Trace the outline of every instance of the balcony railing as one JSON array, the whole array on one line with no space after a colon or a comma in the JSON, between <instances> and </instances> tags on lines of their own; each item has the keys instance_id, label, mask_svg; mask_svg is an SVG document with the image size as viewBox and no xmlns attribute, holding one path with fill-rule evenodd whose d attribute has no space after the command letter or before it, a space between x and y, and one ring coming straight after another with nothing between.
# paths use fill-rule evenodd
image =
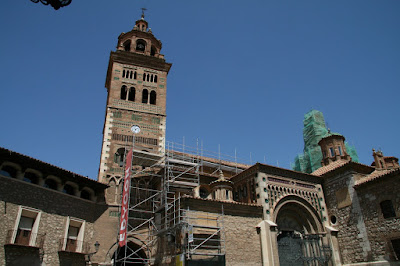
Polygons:
<instances>
[{"instance_id":1,"label":"balcony railing","mask_svg":"<svg viewBox=\"0 0 400 266\"><path fill-rule=\"evenodd\" d=\"M19 229L17 230L10 230L8 231L6 240L6 244L23 246L32 247L43 248L44 240L45 235L43 234L32 233L32 231L28 230Z\"/></svg>"},{"instance_id":2,"label":"balcony railing","mask_svg":"<svg viewBox=\"0 0 400 266\"><path fill-rule=\"evenodd\" d=\"M79 241L75 239L68 238L64 238L59 240L59 251L63 251L70 252L79 253L88 254L90 250L89 244L88 243L83 241Z\"/></svg>"}]
</instances>

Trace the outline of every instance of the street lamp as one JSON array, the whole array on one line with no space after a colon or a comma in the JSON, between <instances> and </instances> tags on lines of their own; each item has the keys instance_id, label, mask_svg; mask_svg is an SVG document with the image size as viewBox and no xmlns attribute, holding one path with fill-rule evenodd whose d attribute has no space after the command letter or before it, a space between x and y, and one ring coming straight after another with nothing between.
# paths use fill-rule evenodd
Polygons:
<instances>
[{"instance_id":1,"label":"street lamp","mask_svg":"<svg viewBox=\"0 0 400 266\"><path fill-rule=\"evenodd\" d=\"M91 257L98 252L100 245L100 244L97 240L94 245L95 247L95 252L89 253L85 256L88 256L86 257L86 261L88 265L91 265Z\"/></svg>"}]
</instances>

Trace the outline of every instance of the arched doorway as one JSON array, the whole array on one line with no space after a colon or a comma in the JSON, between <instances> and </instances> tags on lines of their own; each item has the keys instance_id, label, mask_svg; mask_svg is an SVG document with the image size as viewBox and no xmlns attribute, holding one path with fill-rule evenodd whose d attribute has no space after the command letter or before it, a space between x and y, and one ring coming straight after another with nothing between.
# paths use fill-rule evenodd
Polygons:
<instances>
[{"instance_id":1,"label":"arched doorway","mask_svg":"<svg viewBox=\"0 0 400 266\"><path fill-rule=\"evenodd\" d=\"M308 202L301 198L296 196L289 196L280 200L275 209L275 219L278 231L277 236L277 241L279 260L280 266L299 265L326 265L330 259L332 253L327 241L321 220L315 210Z\"/></svg>"},{"instance_id":2,"label":"arched doorway","mask_svg":"<svg viewBox=\"0 0 400 266\"><path fill-rule=\"evenodd\" d=\"M114 263L113 265L120 266L130 265L141 266L148 265L148 260L145 252L142 247L130 241L124 246L117 249L112 256Z\"/></svg>"}]
</instances>

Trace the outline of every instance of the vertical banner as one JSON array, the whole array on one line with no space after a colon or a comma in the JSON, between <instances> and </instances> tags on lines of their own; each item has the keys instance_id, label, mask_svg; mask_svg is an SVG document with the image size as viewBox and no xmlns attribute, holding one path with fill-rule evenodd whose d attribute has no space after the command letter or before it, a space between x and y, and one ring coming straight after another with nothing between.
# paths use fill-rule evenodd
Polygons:
<instances>
[{"instance_id":1,"label":"vertical banner","mask_svg":"<svg viewBox=\"0 0 400 266\"><path fill-rule=\"evenodd\" d=\"M124 183L122 197L121 210L120 223L119 242L119 246L122 247L126 245L127 232L128 222L128 208L130 189L131 168L132 162L133 149L131 149L126 156L125 172L124 179Z\"/></svg>"}]
</instances>

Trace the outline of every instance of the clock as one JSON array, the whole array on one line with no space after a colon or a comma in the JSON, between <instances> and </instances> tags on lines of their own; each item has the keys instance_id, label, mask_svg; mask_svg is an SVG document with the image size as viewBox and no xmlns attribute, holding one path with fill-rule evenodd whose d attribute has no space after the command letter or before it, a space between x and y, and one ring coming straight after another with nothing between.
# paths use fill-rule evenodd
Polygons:
<instances>
[{"instance_id":1,"label":"clock","mask_svg":"<svg viewBox=\"0 0 400 266\"><path fill-rule=\"evenodd\" d=\"M140 127L136 125L134 125L131 127L131 131L135 134L138 134L140 131Z\"/></svg>"}]
</instances>

